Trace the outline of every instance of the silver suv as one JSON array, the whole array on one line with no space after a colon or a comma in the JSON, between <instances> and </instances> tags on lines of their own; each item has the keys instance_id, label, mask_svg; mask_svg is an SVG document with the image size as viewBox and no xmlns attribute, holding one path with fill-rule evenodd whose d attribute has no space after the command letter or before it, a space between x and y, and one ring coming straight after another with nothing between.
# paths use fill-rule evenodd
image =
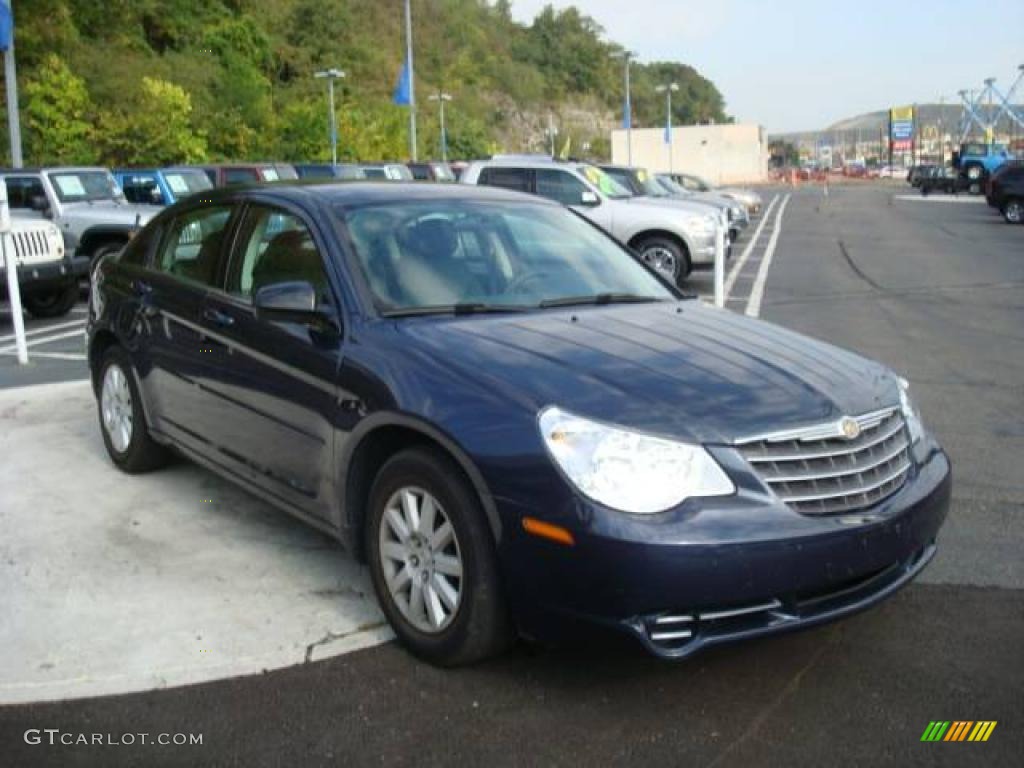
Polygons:
<instances>
[{"instance_id":1,"label":"silver suv","mask_svg":"<svg viewBox=\"0 0 1024 768\"><path fill-rule=\"evenodd\" d=\"M546 159L509 158L475 162L469 165L460 178L460 183L493 186L537 195L563 203L593 222L639 254L643 260L678 284L694 269L711 268L714 262L715 238L720 219L708 206L700 204L689 205L682 201L635 196L597 167L580 162L563 162Z\"/></svg>"},{"instance_id":2,"label":"silver suv","mask_svg":"<svg viewBox=\"0 0 1024 768\"><path fill-rule=\"evenodd\" d=\"M63 236L66 251L77 262L88 264L108 253L119 251L128 241L136 229L147 223L158 210L150 206L127 204L119 186L108 169L95 167L62 167L39 169L7 169L0 172L0 176L6 185L12 216L23 218L45 218L54 221Z\"/></svg>"}]
</instances>

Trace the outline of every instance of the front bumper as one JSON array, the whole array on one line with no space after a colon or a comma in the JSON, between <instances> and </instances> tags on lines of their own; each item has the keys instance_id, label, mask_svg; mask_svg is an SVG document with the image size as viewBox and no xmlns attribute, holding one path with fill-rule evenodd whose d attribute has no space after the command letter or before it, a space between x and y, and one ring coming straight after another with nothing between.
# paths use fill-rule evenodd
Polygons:
<instances>
[{"instance_id":1,"label":"front bumper","mask_svg":"<svg viewBox=\"0 0 1024 768\"><path fill-rule=\"evenodd\" d=\"M715 254L715 236L712 232L711 234L696 236L691 235L691 242L690 253L691 265L696 268L704 266L713 266Z\"/></svg>"},{"instance_id":2,"label":"front bumper","mask_svg":"<svg viewBox=\"0 0 1024 768\"><path fill-rule=\"evenodd\" d=\"M946 455L932 442L932 448L899 492L860 514L829 516L799 515L773 498L748 478L739 483L736 496L704 500L645 520L578 502L574 548L541 541L523 533L518 523L502 546L510 601L525 634L544 640L566 640L595 623L636 637L651 653L668 658L684 658L707 646L816 625L859 611L879 602L913 579L934 556L937 534L949 509L952 473ZM564 524L559 515L505 508L504 514L535 515Z\"/></svg>"},{"instance_id":3,"label":"front bumper","mask_svg":"<svg viewBox=\"0 0 1024 768\"><path fill-rule=\"evenodd\" d=\"M47 262L24 265L19 265L18 270L19 285L24 287L41 288L60 285L71 279L87 277L89 269L89 258L85 256L76 256L66 255L61 259ZM0 283L6 286L6 268L0 265Z\"/></svg>"}]
</instances>

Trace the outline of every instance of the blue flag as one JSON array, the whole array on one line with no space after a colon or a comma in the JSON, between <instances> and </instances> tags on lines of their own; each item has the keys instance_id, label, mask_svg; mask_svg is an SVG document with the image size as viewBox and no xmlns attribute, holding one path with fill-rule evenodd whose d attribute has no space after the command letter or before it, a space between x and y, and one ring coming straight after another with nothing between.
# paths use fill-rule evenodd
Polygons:
<instances>
[{"instance_id":1,"label":"blue flag","mask_svg":"<svg viewBox=\"0 0 1024 768\"><path fill-rule=\"evenodd\" d=\"M411 103L410 72L407 60L403 65L400 73L399 78L393 93L393 102L397 105L408 105Z\"/></svg>"},{"instance_id":2,"label":"blue flag","mask_svg":"<svg viewBox=\"0 0 1024 768\"><path fill-rule=\"evenodd\" d=\"M672 124L670 116L667 120L664 132L664 143L668 145L672 145Z\"/></svg>"},{"instance_id":3,"label":"blue flag","mask_svg":"<svg viewBox=\"0 0 1024 768\"><path fill-rule=\"evenodd\" d=\"M9 0L0 0L0 51L6 51L11 47L13 40L13 15Z\"/></svg>"},{"instance_id":4,"label":"blue flag","mask_svg":"<svg viewBox=\"0 0 1024 768\"><path fill-rule=\"evenodd\" d=\"M631 106L630 101L626 99L623 104L623 116L622 123L624 129L631 129Z\"/></svg>"}]
</instances>

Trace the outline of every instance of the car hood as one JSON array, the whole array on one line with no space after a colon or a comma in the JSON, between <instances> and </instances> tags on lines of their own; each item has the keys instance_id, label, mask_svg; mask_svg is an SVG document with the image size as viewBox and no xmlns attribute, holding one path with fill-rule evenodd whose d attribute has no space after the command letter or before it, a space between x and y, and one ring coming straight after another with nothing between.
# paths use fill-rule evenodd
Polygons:
<instances>
[{"instance_id":1,"label":"car hood","mask_svg":"<svg viewBox=\"0 0 1024 768\"><path fill-rule=\"evenodd\" d=\"M98 224L135 225L137 216L140 226L144 225L161 210L152 206L136 205L111 201L74 202L66 205L66 217Z\"/></svg>"},{"instance_id":2,"label":"car hood","mask_svg":"<svg viewBox=\"0 0 1024 768\"><path fill-rule=\"evenodd\" d=\"M635 206L665 208L676 210L685 210L695 213L709 215L717 215L721 207L711 202L688 198L638 196L626 199L628 203Z\"/></svg>"},{"instance_id":3,"label":"car hood","mask_svg":"<svg viewBox=\"0 0 1024 768\"><path fill-rule=\"evenodd\" d=\"M511 402L535 411L551 404L587 417L658 434L708 443L729 443L751 436L870 412L899 403L895 374L883 366L856 355L763 322L701 305L697 300L628 306L590 307L515 315L405 319L397 322L398 332L408 338L402 346L421 360L460 378L469 378L492 393L503 392Z\"/></svg>"}]
</instances>

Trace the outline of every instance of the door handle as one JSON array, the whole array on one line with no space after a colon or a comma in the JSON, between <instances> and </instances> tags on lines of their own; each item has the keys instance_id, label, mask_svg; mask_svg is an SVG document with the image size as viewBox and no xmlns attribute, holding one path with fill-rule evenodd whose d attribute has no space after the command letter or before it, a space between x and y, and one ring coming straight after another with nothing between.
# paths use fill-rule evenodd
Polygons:
<instances>
[{"instance_id":1,"label":"door handle","mask_svg":"<svg viewBox=\"0 0 1024 768\"><path fill-rule=\"evenodd\" d=\"M203 318L213 324L220 327L228 327L234 324L234 318L228 314L212 308L206 308L203 312Z\"/></svg>"}]
</instances>

